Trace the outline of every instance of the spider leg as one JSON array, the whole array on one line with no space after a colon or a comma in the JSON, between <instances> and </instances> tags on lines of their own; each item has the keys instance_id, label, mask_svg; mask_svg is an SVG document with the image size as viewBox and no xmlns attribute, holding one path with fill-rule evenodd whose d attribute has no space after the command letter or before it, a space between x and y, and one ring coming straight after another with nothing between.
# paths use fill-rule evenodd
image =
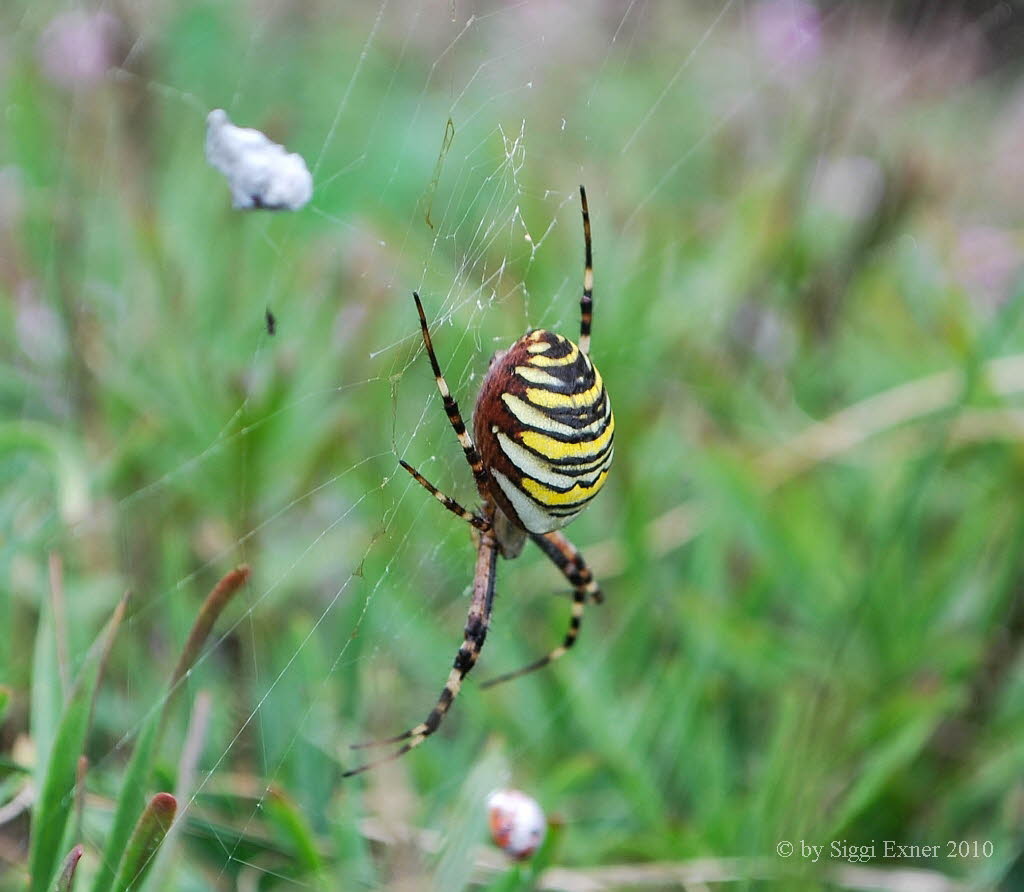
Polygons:
<instances>
[{"instance_id":1,"label":"spider leg","mask_svg":"<svg viewBox=\"0 0 1024 892\"><path fill-rule=\"evenodd\" d=\"M480 456L467 430L461 415L458 404L452 395L440 368L432 343L431 337L423 308L418 293L414 291L413 296L419 317L424 344L448 418L458 438L475 479L481 497L486 500L488 496L488 476Z\"/></svg>"},{"instance_id":2,"label":"spider leg","mask_svg":"<svg viewBox=\"0 0 1024 892\"><path fill-rule=\"evenodd\" d=\"M583 354L588 354L589 350L592 319L592 303L593 279L591 233L589 213L585 189L581 184L580 189L585 248L585 262L583 292L581 300L581 329L578 347Z\"/></svg>"},{"instance_id":3,"label":"spider leg","mask_svg":"<svg viewBox=\"0 0 1024 892\"><path fill-rule=\"evenodd\" d=\"M539 659L517 670L484 681L480 687L490 687L534 671L561 657L574 645L577 640L586 602L590 599L597 603L603 602L603 595L597 583L578 550L562 533L556 531L543 534L531 534L531 538L560 570L573 587L573 602L569 628L561 644Z\"/></svg>"},{"instance_id":4,"label":"spider leg","mask_svg":"<svg viewBox=\"0 0 1024 892\"><path fill-rule=\"evenodd\" d=\"M603 603L605 597L578 549L560 532L556 531L545 534L537 534L530 536L533 540L556 566L573 586L574 592L579 584L586 590L586 597L596 603Z\"/></svg>"},{"instance_id":5,"label":"spider leg","mask_svg":"<svg viewBox=\"0 0 1024 892\"><path fill-rule=\"evenodd\" d=\"M344 772L342 777L348 777L361 773L382 763L396 759L422 744L437 729L460 690L463 680L475 664L485 641L494 599L495 583L495 571L498 549L493 533L488 529L480 534L472 598L464 634L464 640L458 651L447 680L436 704L424 721L407 731L390 738L356 745L352 748L362 748L373 745L406 742L393 753Z\"/></svg>"},{"instance_id":6,"label":"spider leg","mask_svg":"<svg viewBox=\"0 0 1024 892\"><path fill-rule=\"evenodd\" d=\"M403 460L400 460L400 465L422 486L426 489L448 510L481 531L490 530L490 524L481 517L465 509L462 505L439 490L433 485L415 469Z\"/></svg>"}]
</instances>

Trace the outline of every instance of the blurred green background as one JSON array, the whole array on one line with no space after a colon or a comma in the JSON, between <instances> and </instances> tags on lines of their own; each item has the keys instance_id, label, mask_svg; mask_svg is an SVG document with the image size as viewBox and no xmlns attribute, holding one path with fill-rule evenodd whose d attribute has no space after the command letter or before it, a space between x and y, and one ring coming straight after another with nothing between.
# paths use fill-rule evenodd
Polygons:
<instances>
[{"instance_id":1,"label":"blurred green background","mask_svg":"<svg viewBox=\"0 0 1024 892\"><path fill-rule=\"evenodd\" d=\"M550 888L555 889L1024 889L1024 513L1024 332L1021 327L1024 172L1024 81L1007 36L1019 33L1017 4L822 4L794 2L330 3L150 0L144 4L5 3L0 17L0 890L25 888L32 814L71 683L124 591L131 597L94 700L73 816L61 844L84 846L78 887L93 888L132 754L148 721L168 703L166 730L140 794L179 790L179 823L144 888L185 890ZM534 326L576 335L583 260L577 185L591 198L596 277L593 351L617 413L616 464L601 497L567 531L597 571L608 601L587 611L578 648L549 670L486 692L476 682L540 654L562 637L570 608L560 576L534 548L500 566L494 623L481 661L438 734L407 758L346 782L339 774L362 760L348 745L411 727L431 708L461 638L475 553L468 533L397 468L401 456L452 495L472 504L473 484L433 386L409 293L421 291L443 367L467 417L491 354ZM316 182L312 204L297 214L239 213L203 155L206 112L217 107L305 156ZM486 843L483 796L499 784L525 789L559 822L537 871L510 867ZM166 687L204 597L220 577L243 562L253 574L222 615L173 703ZM877 846L865 864L799 857L799 842ZM937 857L884 858L882 842L940 846Z\"/></svg>"}]
</instances>

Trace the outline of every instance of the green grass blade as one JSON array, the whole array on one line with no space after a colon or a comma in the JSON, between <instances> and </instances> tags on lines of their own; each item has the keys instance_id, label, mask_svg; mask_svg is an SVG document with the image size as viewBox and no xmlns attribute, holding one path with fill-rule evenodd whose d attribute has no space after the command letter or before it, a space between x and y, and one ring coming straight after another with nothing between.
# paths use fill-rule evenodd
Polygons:
<instances>
[{"instance_id":1,"label":"green grass blade","mask_svg":"<svg viewBox=\"0 0 1024 892\"><path fill-rule=\"evenodd\" d=\"M500 787L503 779L509 775L506 756L498 740L488 746L469 772L461 786L453 803L452 811L444 830L444 842L430 888L437 892L464 889L472 882L478 845L487 828L487 798L490 792Z\"/></svg>"},{"instance_id":2,"label":"green grass blade","mask_svg":"<svg viewBox=\"0 0 1024 892\"><path fill-rule=\"evenodd\" d=\"M147 784L149 780L154 750L160 723L160 712L154 712L147 720L127 766L117 803L114 817L104 850L104 856L99 866L92 888L94 892L106 892L111 886L117 864L129 838L136 816L144 809Z\"/></svg>"},{"instance_id":3,"label":"green grass blade","mask_svg":"<svg viewBox=\"0 0 1024 892\"><path fill-rule=\"evenodd\" d=\"M165 718L182 680L195 663L209 634L220 615L235 595L248 579L251 571L247 565L240 565L225 575L215 586L204 601L171 677L170 692L163 710Z\"/></svg>"},{"instance_id":4,"label":"green grass blade","mask_svg":"<svg viewBox=\"0 0 1024 892\"><path fill-rule=\"evenodd\" d=\"M60 721L61 712L64 707L57 657L56 640L50 600L46 598L42 600L32 657L32 681L30 695L30 731L36 755L34 775L37 789L41 789L47 764Z\"/></svg>"},{"instance_id":5,"label":"green grass blade","mask_svg":"<svg viewBox=\"0 0 1024 892\"><path fill-rule=\"evenodd\" d=\"M67 522L74 523L84 517L89 505L88 474L77 444L55 427L47 424L23 420L0 424L0 455L18 452L34 453L51 469L55 482L57 501L61 517Z\"/></svg>"},{"instance_id":6,"label":"green grass blade","mask_svg":"<svg viewBox=\"0 0 1024 892\"><path fill-rule=\"evenodd\" d=\"M302 870L307 873L318 874L323 867L314 835L306 819L285 792L277 788L272 788L266 800L267 814L282 836L294 850L296 859Z\"/></svg>"},{"instance_id":7,"label":"green grass blade","mask_svg":"<svg viewBox=\"0 0 1024 892\"><path fill-rule=\"evenodd\" d=\"M141 884L174 819L177 808L177 800L170 794L162 791L153 797L139 819L124 851L117 874L111 889L115 892L124 892Z\"/></svg>"},{"instance_id":8,"label":"green grass blade","mask_svg":"<svg viewBox=\"0 0 1024 892\"><path fill-rule=\"evenodd\" d=\"M219 581L204 601L169 682L169 692L162 709L148 717L134 749L125 774L117 804L114 818L104 851L104 856L92 887L93 892L107 892L114 877L114 871L132 830L133 822L144 806L153 758L158 747L163 725L180 682L195 662L208 635L220 614L248 578L251 570L245 565L233 569Z\"/></svg>"},{"instance_id":9,"label":"green grass blade","mask_svg":"<svg viewBox=\"0 0 1024 892\"><path fill-rule=\"evenodd\" d=\"M78 863L84 852L83 845L79 844L74 846L67 856L60 874L54 886L54 892L72 892Z\"/></svg>"},{"instance_id":10,"label":"green grass blade","mask_svg":"<svg viewBox=\"0 0 1024 892\"><path fill-rule=\"evenodd\" d=\"M58 725L32 818L32 835L30 847L30 891L37 892L48 889L59 858L58 851L73 803L73 793L77 780L78 765L88 729L94 695L108 655L125 612L127 601L123 598L88 654Z\"/></svg>"}]
</instances>

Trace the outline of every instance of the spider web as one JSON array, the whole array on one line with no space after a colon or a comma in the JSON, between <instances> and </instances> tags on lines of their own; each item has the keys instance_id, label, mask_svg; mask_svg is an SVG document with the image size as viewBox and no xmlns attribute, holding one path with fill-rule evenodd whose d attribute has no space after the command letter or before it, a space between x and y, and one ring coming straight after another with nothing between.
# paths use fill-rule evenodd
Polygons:
<instances>
[{"instance_id":1,"label":"spider web","mask_svg":"<svg viewBox=\"0 0 1024 892\"><path fill-rule=\"evenodd\" d=\"M253 567L251 582L206 649L187 687L225 695L224 671L245 673L236 702L218 701L188 809L195 812L244 766L254 780L228 834L207 823L221 854L218 889L242 866L253 882L297 883L248 858L244 844L280 788L299 745L344 768L361 761L346 745L410 728L431 708L460 639L474 554L467 531L399 470L400 457L465 505L474 503L472 481L433 387L409 293L421 293L444 371L467 420L490 355L533 326L576 335L583 254L576 184L587 184L594 223L596 286L594 354L599 365L626 369L636 345L616 336L628 319L666 313L665 298L638 293L634 283L657 281L672 296L671 274L684 269L693 288L665 324L722 329L737 307L728 282L702 281L686 257L702 221L676 221L669 196L708 192L716 146L741 137L754 158L786 146L778 130L823 125L812 141L823 157L841 148L847 130L911 86L920 71L908 66L840 122L843 63L820 66L821 40L894 18L893 8L850 14L826 7L806 30L775 44L758 19L767 5L725 0L682 11L663 3L486 5L476 8L384 0L380 5L323 14L323 36L316 41L288 14L259 3L222 12L154 3L145 19L106 3L94 8L122 18L128 48L106 101L86 92L70 97L56 200L81 202L92 220L111 207L122 217L150 205L159 237L134 251L167 274L136 273L122 264L108 240L85 230L78 256L86 275L76 300L92 327L98 365L123 348L119 398L136 413L157 392L148 423L168 423L159 456L125 458L138 431L124 423L125 442L96 441L90 463L119 472L91 482L94 504L71 519L67 559L107 540L100 582L77 582L77 596L93 588L105 610L125 585L137 590L125 636L155 636L157 657L170 665L204 588L237 562ZM514 779L553 727L608 683L607 649L645 604L611 586L611 604L587 614L579 651L558 667L564 680L504 689L491 713L470 682L437 736L404 762L383 770L385 791L407 790L416 770L431 781L420 811L369 797L382 810L412 821L453 807L474 765L482 766L483 786ZM306 158L315 179L314 200L297 216L228 214L226 190L201 160L204 114L223 106L238 125L259 127ZM495 618L479 677L514 666L559 640L566 610L550 593L565 586L535 553L499 566ZM125 757L148 714L163 705L152 681L123 677L115 698L127 720L104 751L91 753L90 773L100 775ZM617 538L625 488L603 497L569 532L582 549ZM227 498L184 530L165 532L178 501L201 504L205 487ZM1008 22L1002 7L960 17L956 36L978 40ZM56 9L37 3L20 14L12 42L32 42ZM95 182L85 187L74 169L80 140L101 146ZM61 290L61 234L53 227L43 288ZM188 568L162 579L154 546L184 551L167 565ZM122 185L123 169L150 158L164 166ZM648 514L668 510L687 494L681 480ZM651 257L647 242L666 225L680 230L654 242L674 257ZM658 453L648 471L666 477L677 456ZM847 51L864 65L864 53L889 51L868 39ZM303 33L318 67L294 64ZM151 145L131 145L134 126L150 127ZM86 824L96 851L102 851L103 827ZM632 399L619 382L608 382L614 400ZM263 328L266 308L278 319L273 337ZM548 630L541 640L523 640L522 630ZM484 717L497 714L503 730L493 734ZM648 52L651 70L633 79Z\"/></svg>"}]
</instances>

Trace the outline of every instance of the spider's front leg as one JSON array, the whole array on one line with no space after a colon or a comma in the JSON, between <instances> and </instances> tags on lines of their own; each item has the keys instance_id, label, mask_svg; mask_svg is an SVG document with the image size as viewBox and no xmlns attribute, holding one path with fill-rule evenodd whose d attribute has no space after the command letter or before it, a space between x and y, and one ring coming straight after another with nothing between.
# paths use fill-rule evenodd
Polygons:
<instances>
[{"instance_id":1,"label":"spider's front leg","mask_svg":"<svg viewBox=\"0 0 1024 892\"><path fill-rule=\"evenodd\" d=\"M486 529L480 531L472 597L462 644L458 651L448 678L434 707L423 722L408 731L390 738L356 745L352 748L357 748L408 741L392 754L344 772L343 777L349 777L401 756L420 745L437 729L460 690L463 680L476 663L485 640L492 610L495 588L495 571L498 547L491 523L493 512L485 509Z\"/></svg>"}]
</instances>

